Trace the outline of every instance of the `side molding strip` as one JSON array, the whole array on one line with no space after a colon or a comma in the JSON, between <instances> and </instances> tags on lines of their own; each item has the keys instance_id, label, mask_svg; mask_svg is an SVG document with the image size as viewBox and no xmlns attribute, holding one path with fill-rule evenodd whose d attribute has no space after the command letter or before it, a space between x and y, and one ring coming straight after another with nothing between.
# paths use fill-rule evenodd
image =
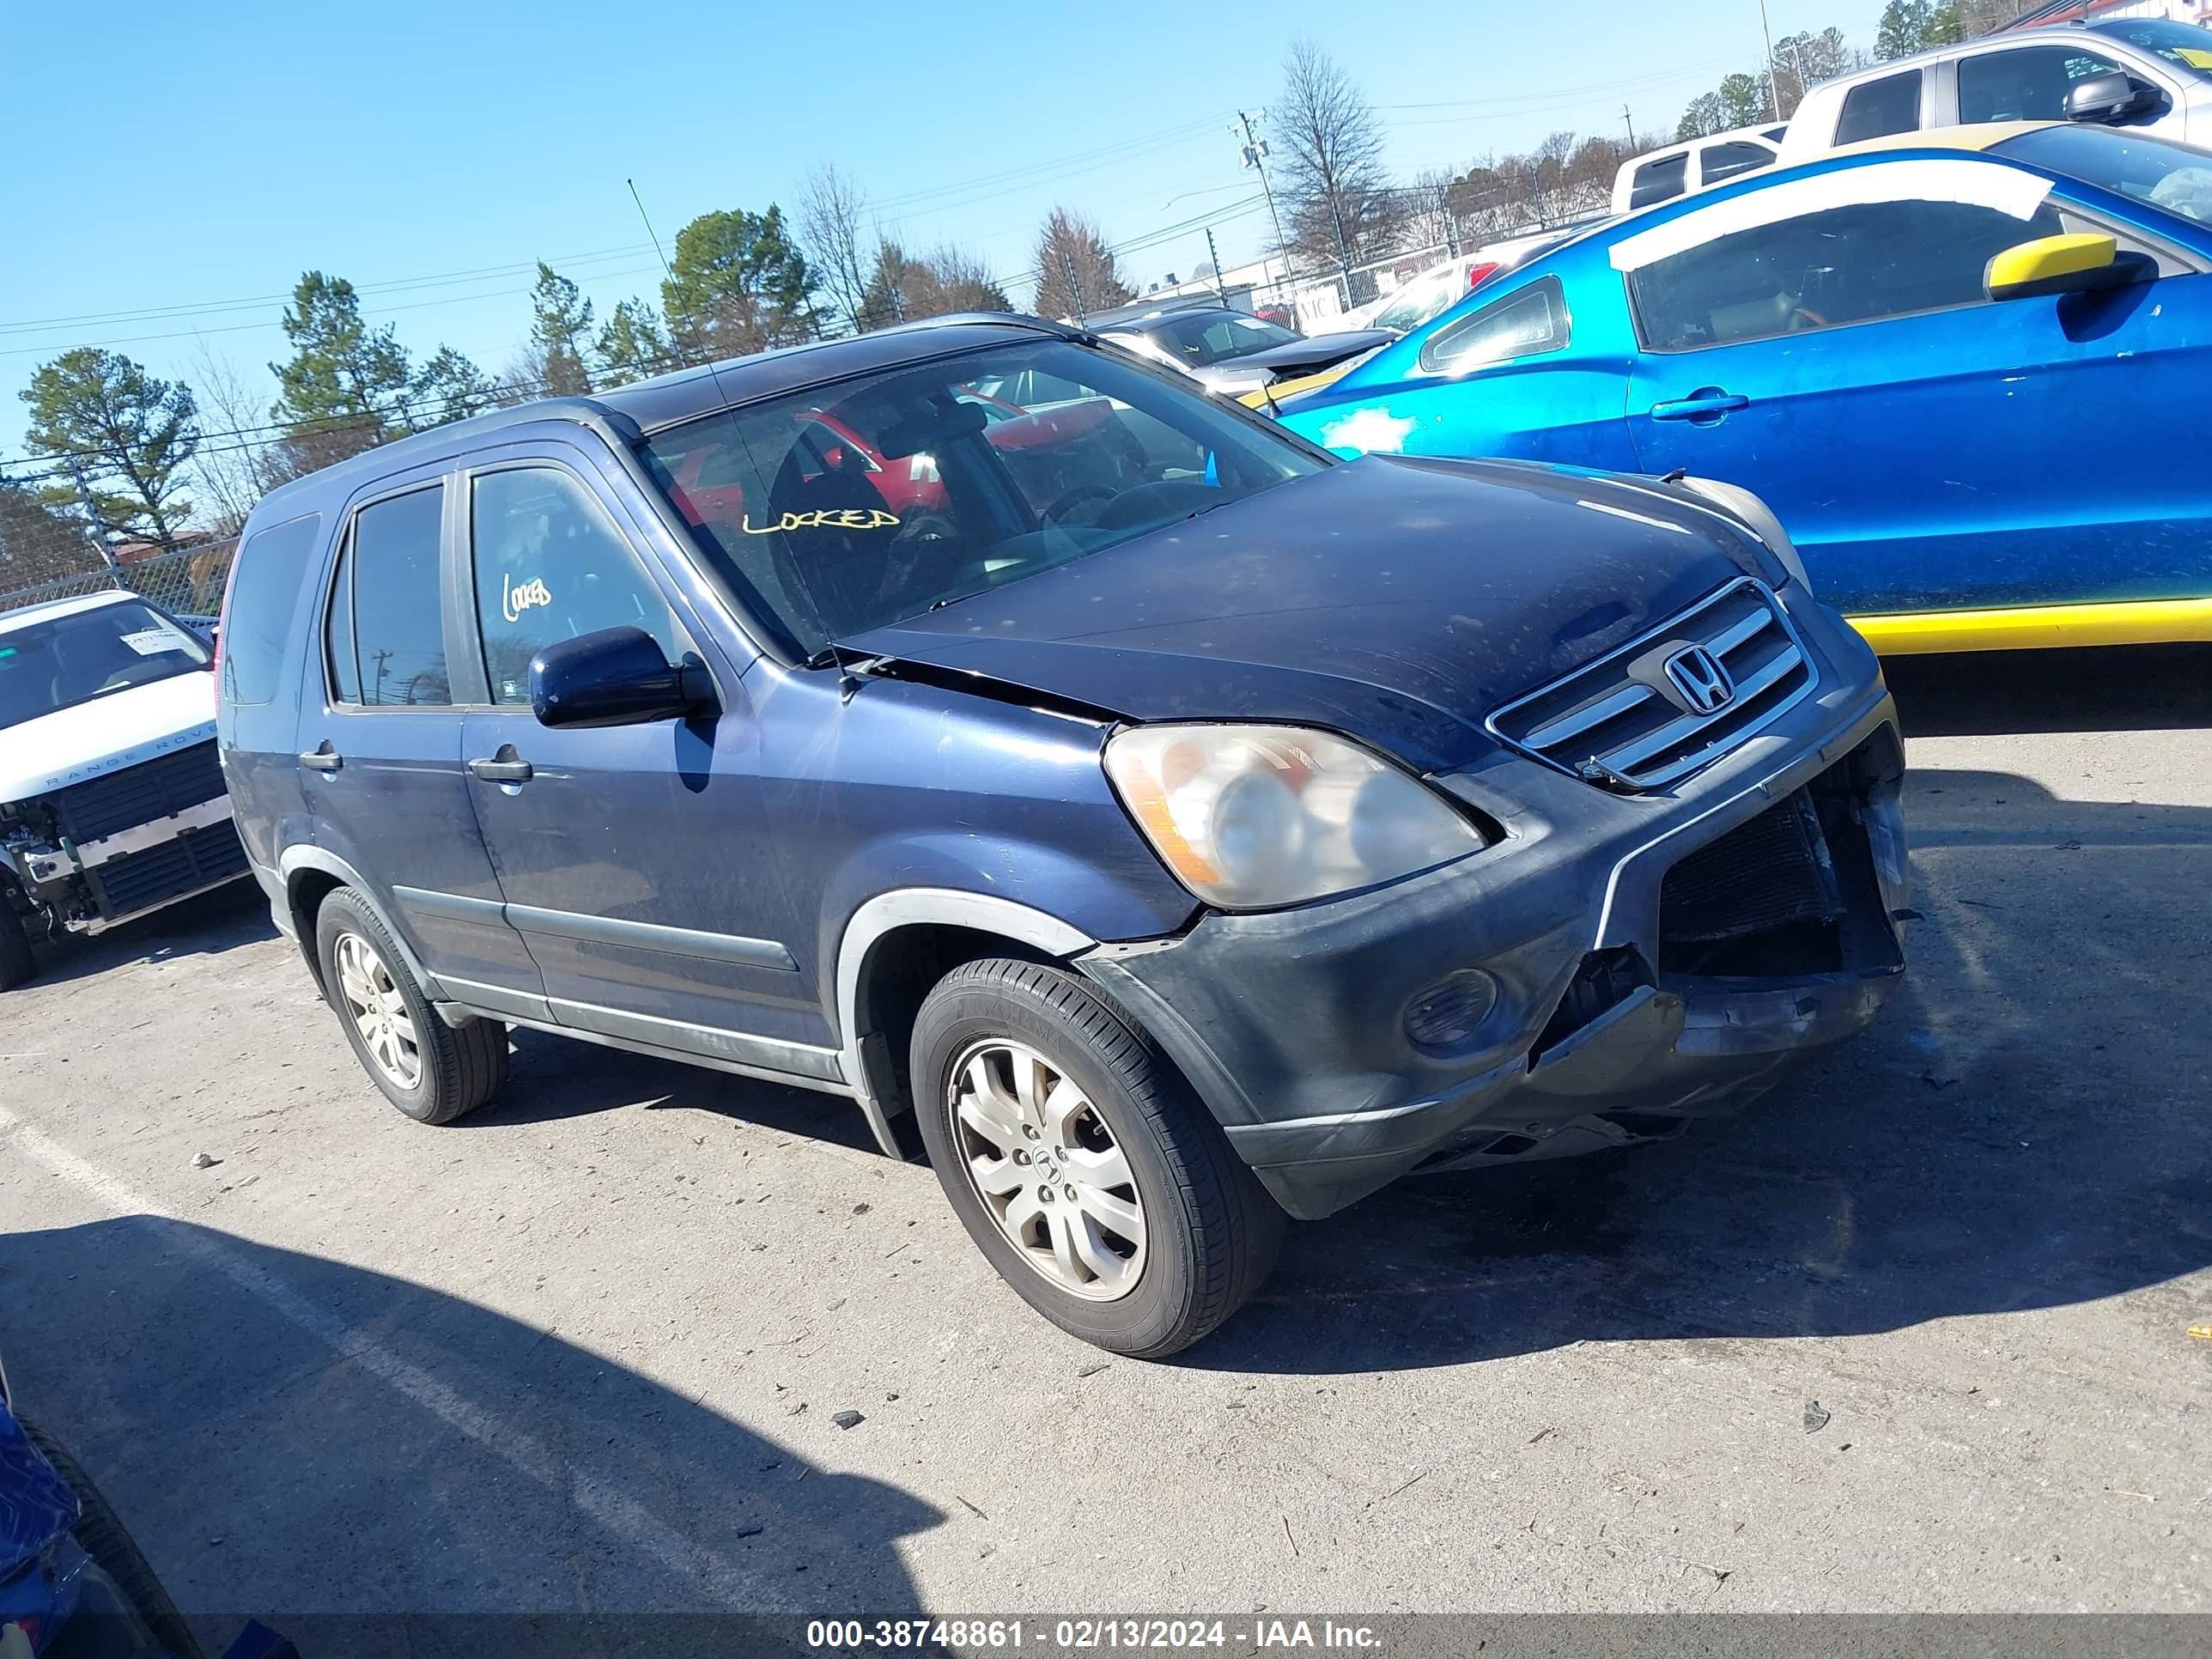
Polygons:
<instances>
[{"instance_id":1,"label":"side molding strip","mask_svg":"<svg viewBox=\"0 0 2212 1659\"><path fill-rule=\"evenodd\" d=\"M790 951L780 942L510 903L504 906L506 920L520 932L578 939L795 973L798 966Z\"/></svg>"},{"instance_id":2,"label":"side molding strip","mask_svg":"<svg viewBox=\"0 0 2212 1659\"><path fill-rule=\"evenodd\" d=\"M520 933L594 942L795 973L798 967L789 951L780 942L495 901L398 885L392 890L402 907L417 915L484 925L506 925Z\"/></svg>"}]
</instances>

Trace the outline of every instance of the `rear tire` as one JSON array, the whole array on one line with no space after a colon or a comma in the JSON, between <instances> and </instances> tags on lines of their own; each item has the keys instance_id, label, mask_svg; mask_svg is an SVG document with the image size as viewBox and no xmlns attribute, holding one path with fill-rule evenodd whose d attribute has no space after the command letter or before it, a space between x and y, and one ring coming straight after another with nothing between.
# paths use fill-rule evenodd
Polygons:
<instances>
[{"instance_id":1,"label":"rear tire","mask_svg":"<svg viewBox=\"0 0 2212 1659\"><path fill-rule=\"evenodd\" d=\"M18 1418L27 1437L53 1467L78 1498L82 1513L72 1533L80 1547L113 1581L159 1643L179 1659L202 1659L202 1650L143 1555L106 1500L72 1455L32 1422Z\"/></svg>"},{"instance_id":2,"label":"rear tire","mask_svg":"<svg viewBox=\"0 0 2212 1659\"><path fill-rule=\"evenodd\" d=\"M477 1018L457 1030L436 1013L390 933L362 896L351 888L337 888L325 897L316 915L317 947L325 994L356 1056L385 1097L409 1117L432 1126L450 1123L483 1103L506 1079L508 1064L507 1031L504 1024Z\"/></svg>"},{"instance_id":3,"label":"rear tire","mask_svg":"<svg viewBox=\"0 0 2212 1659\"><path fill-rule=\"evenodd\" d=\"M989 958L956 968L924 1000L913 1032L911 1077L921 1137L946 1196L977 1245L1016 1291L1063 1329L1109 1352L1139 1358L1164 1358L1210 1334L1255 1291L1273 1266L1285 1218L1182 1079L1135 1022L1072 972L1032 963Z\"/></svg>"},{"instance_id":4,"label":"rear tire","mask_svg":"<svg viewBox=\"0 0 2212 1659\"><path fill-rule=\"evenodd\" d=\"M29 937L21 919L4 892L0 890L0 991L10 990L36 976L37 964Z\"/></svg>"}]
</instances>

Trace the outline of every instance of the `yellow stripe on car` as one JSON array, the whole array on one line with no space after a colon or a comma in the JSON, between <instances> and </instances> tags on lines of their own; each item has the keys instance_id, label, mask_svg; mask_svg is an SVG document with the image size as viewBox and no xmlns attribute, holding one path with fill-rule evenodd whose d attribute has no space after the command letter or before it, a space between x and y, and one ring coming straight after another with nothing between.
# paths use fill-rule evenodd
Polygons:
<instances>
[{"instance_id":1,"label":"yellow stripe on car","mask_svg":"<svg viewBox=\"0 0 2212 1659\"><path fill-rule=\"evenodd\" d=\"M1348 372L1354 363L1352 359L1310 375L1277 382L1242 395L1238 400L1250 407L1265 411L1272 403L1279 404L1286 398L1331 384Z\"/></svg>"},{"instance_id":2,"label":"yellow stripe on car","mask_svg":"<svg viewBox=\"0 0 2212 1659\"><path fill-rule=\"evenodd\" d=\"M1880 655L1898 655L1994 650L2202 641L2212 641L2212 598L1856 616L1847 618Z\"/></svg>"}]
</instances>

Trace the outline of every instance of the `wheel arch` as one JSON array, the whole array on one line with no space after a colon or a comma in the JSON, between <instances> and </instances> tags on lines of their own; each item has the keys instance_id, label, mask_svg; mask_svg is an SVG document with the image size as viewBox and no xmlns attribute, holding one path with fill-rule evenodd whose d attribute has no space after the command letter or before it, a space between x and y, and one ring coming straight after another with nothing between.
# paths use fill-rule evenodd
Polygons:
<instances>
[{"instance_id":1,"label":"wheel arch","mask_svg":"<svg viewBox=\"0 0 2212 1659\"><path fill-rule=\"evenodd\" d=\"M941 975L965 961L993 956L1063 963L1097 945L1097 939L1060 918L1011 900L951 889L911 888L879 894L863 903L844 925L836 955L836 992L843 1068L882 1150L893 1158L904 1158L890 1121L911 1107L904 1046L922 1000Z\"/></svg>"},{"instance_id":2,"label":"wheel arch","mask_svg":"<svg viewBox=\"0 0 2212 1659\"><path fill-rule=\"evenodd\" d=\"M283 885L284 901L294 924L294 937L319 991L328 997L315 941L315 915L329 893L342 886L354 890L391 935L419 985L433 996L440 994L437 981L427 971L408 940L357 870L326 849L301 843L286 848L280 854L278 869Z\"/></svg>"}]
</instances>

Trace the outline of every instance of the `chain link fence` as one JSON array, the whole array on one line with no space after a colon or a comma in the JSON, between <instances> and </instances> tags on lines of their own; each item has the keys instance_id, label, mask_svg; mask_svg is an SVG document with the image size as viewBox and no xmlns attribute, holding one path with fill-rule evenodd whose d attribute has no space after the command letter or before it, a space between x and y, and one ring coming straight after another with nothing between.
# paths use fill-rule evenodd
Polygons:
<instances>
[{"instance_id":1,"label":"chain link fence","mask_svg":"<svg viewBox=\"0 0 2212 1659\"><path fill-rule=\"evenodd\" d=\"M218 615L236 543L234 538L211 542L65 574L27 585L9 586L0 574L0 612L60 599L115 590L133 592L179 616L208 619Z\"/></svg>"}]
</instances>

